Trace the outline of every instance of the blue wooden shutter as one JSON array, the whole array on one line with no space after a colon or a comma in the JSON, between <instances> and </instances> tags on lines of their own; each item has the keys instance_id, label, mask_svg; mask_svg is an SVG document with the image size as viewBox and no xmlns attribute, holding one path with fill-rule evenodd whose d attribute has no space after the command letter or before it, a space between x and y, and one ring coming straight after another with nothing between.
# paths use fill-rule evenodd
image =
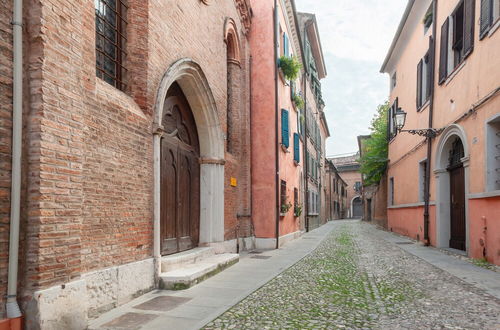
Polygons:
<instances>
[{"instance_id":1,"label":"blue wooden shutter","mask_svg":"<svg viewBox=\"0 0 500 330\"><path fill-rule=\"evenodd\" d=\"M281 123L282 133L282 143L287 149L289 146L289 121L288 110L284 109L282 109L281 117L282 121Z\"/></svg>"},{"instance_id":2,"label":"blue wooden shutter","mask_svg":"<svg viewBox=\"0 0 500 330\"><path fill-rule=\"evenodd\" d=\"M294 161L297 161L295 162L300 163L300 144L299 135L298 133L294 133Z\"/></svg>"}]
</instances>

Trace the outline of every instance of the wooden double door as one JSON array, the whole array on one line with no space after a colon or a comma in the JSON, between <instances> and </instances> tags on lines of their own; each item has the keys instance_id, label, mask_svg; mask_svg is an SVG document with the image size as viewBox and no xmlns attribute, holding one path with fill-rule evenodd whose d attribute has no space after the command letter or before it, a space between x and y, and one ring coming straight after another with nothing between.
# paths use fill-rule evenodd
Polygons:
<instances>
[{"instance_id":1,"label":"wooden double door","mask_svg":"<svg viewBox=\"0 0 500 330\"><path fill-rule=\"evenodd\" d=\"M161 250L163 255L171 254L194 248L199 243L200 190L199 140L194 118L189 105L180 87L175 83L169 90L165 103L162 124L165 131L161 141L161 243Z\"/></svg>"}]
</instances>

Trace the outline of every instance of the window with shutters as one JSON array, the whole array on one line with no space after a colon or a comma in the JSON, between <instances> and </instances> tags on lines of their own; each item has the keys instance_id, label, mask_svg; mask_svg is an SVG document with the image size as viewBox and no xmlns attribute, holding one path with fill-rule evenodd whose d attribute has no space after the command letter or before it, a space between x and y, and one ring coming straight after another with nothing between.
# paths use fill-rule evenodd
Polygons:
<instances>
[{"instance_id":1,"label":"window with shutters","mask_svg":"<svg viewBox=\"0 0 500 330\"><path fill-rule=\"evenodd\" d=\"M394 179L392 176L389 180L389 206L393 206L394 204Z\"/></svg>"},{"instance_id":2,"label":"window with shutters","mask_svg":"<svg viewBox=\"0 0 500 330\"><path fill-rule=\"evenodd\" d=\"M487 165L486 167L487 171L486 175L487 179L487 191L493 191L500 190L500 115L496 115L498 116L487 123L486 140L487 146L486 151Z\"/></svg>"},{"instance_id":3,"label":"window with shutters","mask_svg":"<svg viewBox=\"0 0 500 330\"><path fill-rule=\"evenodd\" d=\"M420 110L426 103L429 100L431 91L431 65L429 59L429 51L420 61L417 66L417 110Z\"/></svg>"},{"instance_id":4,"label":"window with shutters","mask_svg":"<svg viewBox=\"0 0 500 330\"><path fill-rule=\"evenodd\" d=\"M280 186L280 205L281 213L286 213L286 211L289 207L288 208L287 191L287 186L286 181L282 180L281 179Z\"/></svg>"},{"instance_id":5,"label":"window with shutters","mask_svg":"<svg viewBox=\"0 0 500 330\"><path fill-rule=\"evenodd\" d=\"M391 84L390 89L391 91L396 87L397 83L397 72L396 73L395 71L391 77Z\"/></svg>"},{"instance_id":6,"label":"window with shutters","mask_svg":"<svg viewBox=\"0 0 500 330\"><path fill-rule=\"evenodd\" d=\"M125 79L127 70L124 65L127 53L125 48L127 39L126 32L127 23L126 19L127 11L127 5L125 0L94 0L95 9L96 51L96 76L102 79L108 83L121 90L126 90L126 86Z\"/></svg>"},{"instance_id":7,"label":"window with shutters","mask_svg":"<svg viewBox=\"0 0 500 330\"><path fill-rule=\"evenodd\" d=\"M439 83L442 84L451 73L470 55L473 50L474 42L475 10L475 0L462 0L451 15L446 19L441 28L440 59Z\"/></svg>"},{"instance_id":8,"label":"window with shutters","mask_svg":"<svg viewBox=\"0 0 500 330\"><path fill-rule=\"evenodd\" d=\"M489 33L492 28L496 26L500 18L500 0L481 0L480 27L480 39L482 39Z\"/></svg>"},{"instance_id":9,"label":"window with shutters","mask_svg":"<svg viewBox=\"0 0 500 330\"><path fill-rule=\"evenodd\" d=\"M288 149L289 145L289 111L285 109L282 109L281 114L281 124L282 142L282 146L287 149Z\"/></svg>"},{"instance_id":10,"label":"window with shutters","mask_svg":"<svg viewBox=\"0 0 500 330\"><path fill-rule=\"evenodd\" d=\"M308 203L307 201L308 207L308 215L313 216L315 216L319 214L318 209L319 211L319 202L318 193L314 191L309 191L308 194Z\"/></svg>"},{"instance_id":11,"label":"window with shutters","mask_svg":"<svg viewBox=\"0 0 500 330\"><path fill-rule=\"evenodd\" d=\"M300 162L300 140L299 135L298 133L294 133L294 161L297 166Z\"/></svg>"},{"instance_id":12,"label":"window with shutters","mask_svg":"<svg viewBox=\"0 0 500 330\"><path fill-rule=\"evenodd\" d=\"M388 130L388 139L390 140L394 138L397 134L397 129L395 123L395 116L398 106L398 99L397 97L389 110L388 119L388 126L387 124Z\"/></svg>"}]
</instances>

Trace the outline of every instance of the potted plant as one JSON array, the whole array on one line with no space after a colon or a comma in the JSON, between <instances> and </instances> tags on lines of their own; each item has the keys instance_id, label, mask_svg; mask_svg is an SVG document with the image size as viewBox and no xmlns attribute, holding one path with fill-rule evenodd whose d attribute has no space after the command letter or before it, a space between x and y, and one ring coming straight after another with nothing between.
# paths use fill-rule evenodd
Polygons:
<instances>
[{"instance_id":1,"label":"potted plant","mask_svg":"<svg viewBox=\"0 0 500 330\"><path fill-rule=\"evenodd\" d=\"M303 211L303 205L301 204L296 204L294 207L294 216L296 217L300 217Z\"/></svg>"},{"instance_id":2,"label":"potted plant","mask_svg":"<svg viewBox=\"0 0 500 330\"><path fill-rule=\"evenodd\" d=\"M298 75L302 66L301 65L297 58L293 56L292 57L282 56L281 56L279 60L279 67L283 73L284 76L287 80L294 81L298 78Z\"/></svg>"},{"instance_id":3,"label":"potted plant","mask_svg":"<svg viewBox=\"0 0 500 330\"><path fill-rule=\"evenodd\" d=\"M303 109L303 108L305 104L304 100L299 94L295 94L293 97L293 101L295 105L298 109Z\"/></svg>"},{"instance_id":4,"label":"potted plant","mask_svg":"<svg viewBox=\"0 0 500 330\"><path fill-rule=\"evenodd\" d=\"M292 205L288 200L288 199L281 203L280 212L281 214L279 215L283 216L291 209Z\"/></svg>"}]
</instances>

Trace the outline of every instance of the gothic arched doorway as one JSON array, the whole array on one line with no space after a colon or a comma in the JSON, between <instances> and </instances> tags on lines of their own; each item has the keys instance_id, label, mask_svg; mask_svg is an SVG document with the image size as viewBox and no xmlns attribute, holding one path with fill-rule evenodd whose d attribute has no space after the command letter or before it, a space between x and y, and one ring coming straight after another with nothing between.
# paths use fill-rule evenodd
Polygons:
<instances>
[{"instance_id":1,"label":"gothic arched doorway","mask_svg":"<svg viewBox=\"0 0 500 330\"><path fill-rule=\"evenodd\" d=\"M182 90L178 84L174 83L169 89L165 101L162 122L165 132L161 139L161 207L161 253L165 255L183 251L196 247L199 241L200 209L200 170L199 159L200 155L198 135L194 118L190 107Z\"/></svg>"}]
</instances>

